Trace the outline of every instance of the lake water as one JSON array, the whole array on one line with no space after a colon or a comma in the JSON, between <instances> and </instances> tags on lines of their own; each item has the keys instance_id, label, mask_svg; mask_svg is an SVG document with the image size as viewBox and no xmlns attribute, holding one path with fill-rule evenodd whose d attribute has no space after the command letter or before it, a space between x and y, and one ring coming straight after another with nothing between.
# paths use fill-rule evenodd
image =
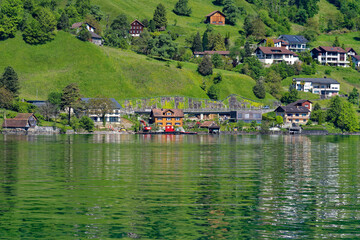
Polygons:
<instances>
[{"instance_id":1,"label":"lake water","mask_svg":"<svg viewBox=\"0 0 360 240\"><path fill-rule=\"evenodd\" d=\"M360 239L360 136L182 136L108 135L6 136L0 135L0 239L215 239Z\"/></svg>"}]
</instances>

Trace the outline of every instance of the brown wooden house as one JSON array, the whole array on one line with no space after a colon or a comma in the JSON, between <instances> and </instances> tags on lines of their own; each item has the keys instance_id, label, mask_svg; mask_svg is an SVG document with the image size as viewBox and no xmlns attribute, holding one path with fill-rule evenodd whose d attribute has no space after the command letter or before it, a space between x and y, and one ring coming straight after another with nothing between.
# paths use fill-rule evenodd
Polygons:
<instances>
[{"instance_id":1,"label":"brown wooden house","mask_svg":"<svg viewBox=\"0 0 360 240\"><path fill-rule=\"evenodd\" d=\"M207 23L215 25L225 25L225 17L226 17L222 12L218 11L215 11L211 13L206 16L205 24L206 23Z\"/></svg>"},{"instance_id":2,"label":"brown wooden house","mask_svg":"<svg viewBox=\"0 0 360 240\"><path fill-rule=\"evenodd\" d=\"M152 109L150 116L151 120L150 122L156 124L160 127L171 126L178 127L182 127L183 125L183 121L184 115L183 110L179 109Z\"/></svg>"},{"instance_id":3,"label":"brown wooden house","mask_svg":"<svg viewBox=\"0 0 360 240\"><path fill-rule=\"evenodd\" d=\"M143 31L144 27L145 27L139 20L135 19L130 25L131 25L130 31L129 32L131 36L136 37L140 36L140 35Z\"/></svg>"},{"instance_id":4,"label":"brown wooden house","mask_svg":"<svg viewBox=\"0 0 360 240\"><path fill-rule=\"evenodd\" d=\"M27 130L27 129L35 127L37 123L37 119L34 115L33 113L19 113L15 118L7 119L6 118L2 126L4 128L19 128Z\"/></svg>"}]
</instances>

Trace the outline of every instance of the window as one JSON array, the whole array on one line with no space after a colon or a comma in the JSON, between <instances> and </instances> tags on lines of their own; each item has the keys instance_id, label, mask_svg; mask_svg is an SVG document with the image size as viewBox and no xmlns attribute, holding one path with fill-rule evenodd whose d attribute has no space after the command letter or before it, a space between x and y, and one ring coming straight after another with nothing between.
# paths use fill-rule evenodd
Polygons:
<instances>
[{"instance_id":1,"label":"window","mask_svg":"<svg viewBox=\"0 0 360 240\"><path fill-rule=\"evenodd\" d=\"M176 118L176 121L180 121L180 118Z\"/></svg>"},{"instance_id":2,"label":"window","mask_svg":"<svg viewBox=\"0 0 360 240\"><path fill-rule=\"evenodd\" d=\"M295 116L299 116L299 114L295 114Z\"/></svg>"},{"instance_id":3,"label":"window","mask_svg":"<svg viewBox=\"0 0 360 240\"><path fill-rule=\"evenodd\" d=\"M306 103L305 107L309 107L308 103L307 105Z\"/></svg>"},{"instance_id":4,"label":"window","mask_svg":"<svg viewBox=\"0 0 360 240\"><path fill-rule=\"evenodd\" d=\"M250 118L250 114L245 114L245 119L249 119Z\"/></svg>"},{"instance_id":5,"label":"window","mask_svg":"<svg viewBox=\"0 0 360 240\"><path fill-rule=\"evenodd\" d=\"M167 115L171 115L171 112L167 112L166 116Z\"/></svg>"},{"instance_id":6,"label":"window","mask_svg":"<svg viewBox=\"0 0 360 240\"><path fill-rule=\"evenodd\" d=\"M156 124L161 125L163 124L160 122Z\"/></svg>"},{"instance_id":7,"label":"window","mask_svg":"<svg viewBox=\"0 0 360 240\"><path fill-rule=\"evenodd\" d=\"M306 114L302 114L303 117L306 117Z\"/></svg>"},{"instance_id":8,"label":"window","mask_svg":"<svg viewBox=\"0 0 360 240\"><path fill-rule=\"evenodd\" d=\"M299 119L294 120L297 122L299 122Z\"/></svg>"},{"instance_id":9,"label":"window","mask_svg":"<svg viewBox=\"0 0 360 240\"><path fill-rule=\"evenodd\" d=\"M167 122L166 125L173 125L171 123Z\"/></svg>"},{"instance_id":10,"label":"window","mask_svg":"<svg viewBox=\"0 0 360 240\"><path fill-rule=\"evenodd\" d=\"M167 121L171 121L171 118L166 118Z\"/></svg>"},{"instance_id":11,"label":"window","mask_svg":"<svg viewBox=\"0 0 360 240\"><path fill-rule=\"evenodd\" d=\"M287 114L287 116L292 117L294 115L292 114Z\"/></svg>"},{"instance_id":12,"label":"window","mask_svg":"<svg viewBox=\"0 0 360 240\"><path fill-rule=\"evenodd\" d=\"M158 121L162 121L164 119L160 118L157 118Z\"/></svg>"},{"instance_id":13,"label":"window","mask_svg":"<svg viewBox=\"0 0 360 240\"><path fill-rule=\"evenodd\" d=\"M109 122L118 122L118 117L109 117Z\"/></svg>"},{"instance_id":14,"label":"window","mask_svg":"<svg viewBox=\"0 0 360 240\"><path fill-rule=\"evenodd\" d=\"M175 125L179 126L181 124L179 123L175 123Z\"/></svg>"}]
</instances>

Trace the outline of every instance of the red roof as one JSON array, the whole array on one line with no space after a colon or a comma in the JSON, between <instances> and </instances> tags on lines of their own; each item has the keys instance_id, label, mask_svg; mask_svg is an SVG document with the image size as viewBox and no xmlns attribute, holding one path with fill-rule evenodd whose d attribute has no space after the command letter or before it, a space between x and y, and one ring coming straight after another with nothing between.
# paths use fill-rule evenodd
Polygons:
<instances>
[{"instance_id":1,"label":"red roof","mask_svg":"<svg viewBox=\"0 0 360 240\"><path fill-rule=\"evenodd\" d=\"M298 55L291 51L285 48L279 47L258 47L258 49L260 49L264 54L268 54L281 55L288 54L296 56L298 56Z\"/></svg>"},{"instance_id":2,"label":"red roof","mask_svg":"<svg viewBox=\"0 0 360 240\"><path fill-rule=\"evenodd\" d=\"M139 20L135 19L130 25L131 25L136 22L143 26L144 27L145 27L144 24L142 24Z\"/></svg>"},{"instance_id":3,"label":"red roof","mask_svg":"<svg viewBox=\"0 0 360 240\"><path fill-rule=\"evenodd\" d=\"M209 17L215 14L215 13L219 13L225 17L227 16L221 12L222 11L217 10L215 11L214 11L210 13L207 15L205 16L208 17Z\"/></svg>"},{"instance_id":4,"label":"red roof","mask_svg":"<svg viewBox=\"0 0 360 240\"><path fill-rule=\"evenodd\" d=\"M32 115L36 120L36 118L33 113L20 113L13 119L22 120L28 120Z\"/></svg>"},{"instance_id":5,"label":"red roof","mask_svg":"<svg viewBox=\"0 0 360 240\"><path fill-rule=\"evenodd\" d=\"M15 119L16 118L12 119L5 119L5 120L2 126L4 128L26 128L31 126L28 124L28 120L19 119Z\"/></svg>"},{"instance_id":6,"label":"red roof","mask_svg":"<svg viewBox=\"0 0 360 240\"><path fill-rule=\"evenodd\" d=\"M216 123L217 122L211 121L206 121L202 123L201 123L199 127L202 128L219 127L218 126Z\"/></svg>"},{"instance_id":7,"label":"red roof","mask_svg":"<svg viewBox=\"0 0 360 240\"><path fill-rule=\"evenodd\" d=\"M328 52L346 53L348 52L346 51L340 47L336 47L322 46L318 46L320 47L316 49L318 50Z\"/></svg>"},{"instance_id":8,"label":"red roof","mask_svg":"<svg viewBox=\"0 0 360 240\"><path fill-rule=\"evenodd\" d=\"M79 28L85 23L83 22L76 22L78 23L74 23L71 27L71 29Z\"/></svg>"},{"instance_id":9,"label":"red roof","mask_svg":"<svg viewBox=\"0 0 360 240\"><path fill-rule=\"evenodd\" d=\"M360 55L354 55L351 57L353 57L357 60L360 61Z\"/></svg>"},{"instance_id":10,"label":"red roof","mask_svg":"<svg viewBox=\"0 0 360 240\"><path fill-rule=\"evenodd\" d=\"M153 115L155 117L179 117L183 118L184 116L183 110L179 109L152 109L151 115ZM168 111L172 112L172 115L166 115L167 112L170 112Z\"/></svg>"}]
</instances>

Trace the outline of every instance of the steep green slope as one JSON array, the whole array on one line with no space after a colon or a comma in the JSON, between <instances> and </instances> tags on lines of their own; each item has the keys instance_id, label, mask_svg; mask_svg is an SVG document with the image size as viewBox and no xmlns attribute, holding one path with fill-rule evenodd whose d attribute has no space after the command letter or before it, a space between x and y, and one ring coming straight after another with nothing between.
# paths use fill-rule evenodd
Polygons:
<instances>
[{"instance_id":1,"label":"steep green slope","mask_svg":"<svg viewBox=\"0 0 360 240\"><path fill-rule=\"evenodd\" d=\"M54 41L44 45L32 46L24 43L21 36L1 42L0 47L0 71L10 64L19 75L21 83L21 97L29 99L46 99L48 93L52 91L59 91L68 84L74 82L78 83L83 95L89 97L94 97L100 94L120 100L126 98L158 96L169 96L180 95L201 98L207 98L206 92L201 89L203 77L197 73L195 64L186 63L183 69L176 68L176 62L171 62L170 67L164 62L149 58L145 56L136 54L130 51L122 51L114 48L98 47L90 43L80 41L72 35L59 31ZM247 76L232 72L223 71L224 79L220 86L220 97L224 98L230 94L237 94L251 99L258 100L251 91L256 81ZM273 98L269 95L265 101Z\"/></svg>"}]
</instances>

